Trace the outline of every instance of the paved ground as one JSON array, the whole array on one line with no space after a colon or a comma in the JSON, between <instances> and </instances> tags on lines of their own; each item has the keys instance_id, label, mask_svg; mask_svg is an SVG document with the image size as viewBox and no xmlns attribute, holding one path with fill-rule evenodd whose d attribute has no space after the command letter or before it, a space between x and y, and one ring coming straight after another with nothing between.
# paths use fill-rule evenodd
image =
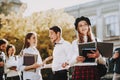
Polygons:
<instances>
[{"instance_id":1,"label":"paved ground","mask_svg":"<svg viewBox=\"0 0 120 80\"><path fill-rule=\"evenodd\" d=\"M113 76L113 73L110 73L106 74L103 78L102 76L101 80L112 80Z\"/></svg>"}]
</instances>

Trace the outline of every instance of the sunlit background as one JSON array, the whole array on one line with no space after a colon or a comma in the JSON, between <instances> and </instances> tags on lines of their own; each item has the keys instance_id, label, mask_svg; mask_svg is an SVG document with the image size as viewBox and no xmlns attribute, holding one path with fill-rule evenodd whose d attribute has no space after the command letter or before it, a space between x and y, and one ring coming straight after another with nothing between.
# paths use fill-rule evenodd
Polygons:
<instances>
[{"instance_id":1,"label":"sunlit background","mask_svg":"<svg viewBox=\"0 0 120 80\"><path fill-rule=\"evenodd\" d=\"M53 46L50 42L49 38L48 37L48 29L52 26L56 25L61 27L63 31L63 38L71 42L75 39L76 39L76 32L74 28L74 24L75 18L82 16L90 17L89 18L90 20L92 25L91 25L94 35L102 41L105 42L109 42L114 44L114 49L118 47L120 47L120 0L0 0L0 39L4 38L8 40L9 42L10 43L15 45L16 49L16 54L19 55L19 54L22 49L24 42L24 38L27 33L31 31L35 31L38 35L38 45L37 47L41 55L43 60L47 57L52 55ZM102 80L112 80L113 72L113 64L109 64L108 73L103 77L104 79ZM42 70L43 78L45 80L51 80L51 69L47 70ZM106 57L109 61L109 58L113 55L111 54L105 53L109 56L102 56Z\"/></svg>"},{"instance_id":2,"label":"sunlit background","mask_svg":"<svg viewBox=\"0 0 120 80\"><path fill-rule=\"evenodd\" d=\"M34 12L45 11L51 9L59 9L69 7L74 5L81 4L87 2L94 1L92 0L20 0L23 2L27 4L27 9L25 11L24 15L27 16Z\"/></svg>"}]
</instances>

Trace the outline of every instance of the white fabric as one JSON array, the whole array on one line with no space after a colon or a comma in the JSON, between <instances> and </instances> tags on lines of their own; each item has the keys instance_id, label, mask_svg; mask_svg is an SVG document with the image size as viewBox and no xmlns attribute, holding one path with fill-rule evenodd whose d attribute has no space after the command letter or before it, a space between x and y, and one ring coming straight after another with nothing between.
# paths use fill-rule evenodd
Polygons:
<instances>
[{"instance_id":1,"label":"white fabric","mask_svg":"<svg viewBox=\"0 0 120 80\"><path fill-rule=\"evenodd\" d=\"M0 56L5 62L6 57L5 59L5 53L3 52L1 52Z\"/></svg>"},{"instance_id":2,"label":"white fabric","mask_svg":"<svg viewBox=\"0 0 120 80\"><path fill-rule=\"evenodd\" d=\"M56 44L53 51L53 56L52 69L53 71L57 71L66 69L68 67L64 68L62 66L62 64L66 62L70 63L68 62L70 61L72 54L71 56L72 52L72 49L71 44L63 39L61 39L58 44L57 42Z\"/></svg>"},{"instance_id":3,"label":"white fabric","mask_svg":"<svg viewBox=\"0 0 120 80\"><path fill-rule=\"evenodd\" d=\"M18 63L19 65L18 60L19 62L18 56L14 57L16 56L12 56L8 58L6 58L5 69L5 73L7 73L7 77L11 77L20 75L20 71L18 69ZM17 67L17 71L8 69L13 66L16 66Z\"/></svg>"},{"instance_id":4,"label":"white fabric","mask_svg":"<svg viewBox=\"0 0 120 80\"><path fill-rule=\"evenodd\" d=\"M78 40L77 39L73 41L72 44L73 52L74 56L72 57L71 61L70 61L72 66L76 64L77 63L76 59L78 55L79 56L78 44ZM100 55L97 59L96 57L96 62L98 59L100 63L105 64L106 63L104 58L103 60L103 57ZM83 64L87 66L87 64L85 63L86 64L82 63ZM88 39L86 37L85 37L85 39ZM86 40L84 40L86 41L88 40ZM93 65L92 63L91 65ZM90 63L89 64L90 66ZM96 64L95 63L95 65L96 65Z\"/></svg>"},{"instance_id":5,"label":"white fabric","mask_svg":"<svg viewBox=\"0 0 120 80\"><path fill-rule=\"evenodd\" d=\"M97 63L78 63L74 64L74 66L90 66L97 65Z\"/></svg>"},{"instance_id":6,"label":"white fabric","mask_svg":"<svg viewBox=\"0 0 120 80\"><path fill-rule=\"evenodd\" d=\"M87 36L84 36L83 39L86 44L87 41Z\"/></svg>"},{"instance_id":7,"label":"white fabric","mask_svg":"<svg viewBox=\"0 0 120 80\"><path fill-rule=\"evenodd\" d=\"M24 71L25 67L26 66L21 65L23 64L23 57L21 57L20 61L21 63L20 68L22 72L23 70L23 78L24 80L28 79L33 80L42 80L41 71L40 72L41 68L41 67L36 69L36 72L28 71ZM37 63L40 64L42 64L42 60L39 52L35 47L28 47L30 48L25 48L23 51L23 56L25 52L26 53L39 55L38 56Z\"/></svg>"}]
</instances>

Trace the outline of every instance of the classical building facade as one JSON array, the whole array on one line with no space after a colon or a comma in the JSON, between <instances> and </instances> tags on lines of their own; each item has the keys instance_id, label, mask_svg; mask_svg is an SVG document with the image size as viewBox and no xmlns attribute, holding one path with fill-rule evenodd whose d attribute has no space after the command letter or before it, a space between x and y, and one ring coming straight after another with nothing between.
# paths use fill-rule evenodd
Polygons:
<instances>
[{"instance_id":1,"label":"classical building facade","mask_svg":"<svg viewBox=\"0 0 120 80\"><path fill-rule=\"evenodd\" d=\"M120 0L96 0L89 2L80 4L78 5L66 8L65 7L65 12L66 12L75 17L86 16L90 18L92 25L92 26L94 29L94 31L97 37L101 39L103 41L109 42L113 42L114 44L114 48L116 47L120 47Z\"/></svg>"}]
</instances>

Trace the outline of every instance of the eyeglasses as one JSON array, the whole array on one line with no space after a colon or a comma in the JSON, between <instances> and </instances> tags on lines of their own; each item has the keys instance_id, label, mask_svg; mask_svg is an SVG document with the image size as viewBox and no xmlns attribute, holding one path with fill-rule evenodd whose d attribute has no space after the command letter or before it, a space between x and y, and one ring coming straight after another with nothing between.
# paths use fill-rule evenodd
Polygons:
<instances>
[{"instance_id":1,"label":"eyeglasses","mask_svg":"<svg viewBox=\"0 0 120 80\"><path fill-rule=\"evenodd\" d=\"M80 27L88 27L88 24L83 24L85 25L77 25Z\"/></svg>"}]
</instances>

